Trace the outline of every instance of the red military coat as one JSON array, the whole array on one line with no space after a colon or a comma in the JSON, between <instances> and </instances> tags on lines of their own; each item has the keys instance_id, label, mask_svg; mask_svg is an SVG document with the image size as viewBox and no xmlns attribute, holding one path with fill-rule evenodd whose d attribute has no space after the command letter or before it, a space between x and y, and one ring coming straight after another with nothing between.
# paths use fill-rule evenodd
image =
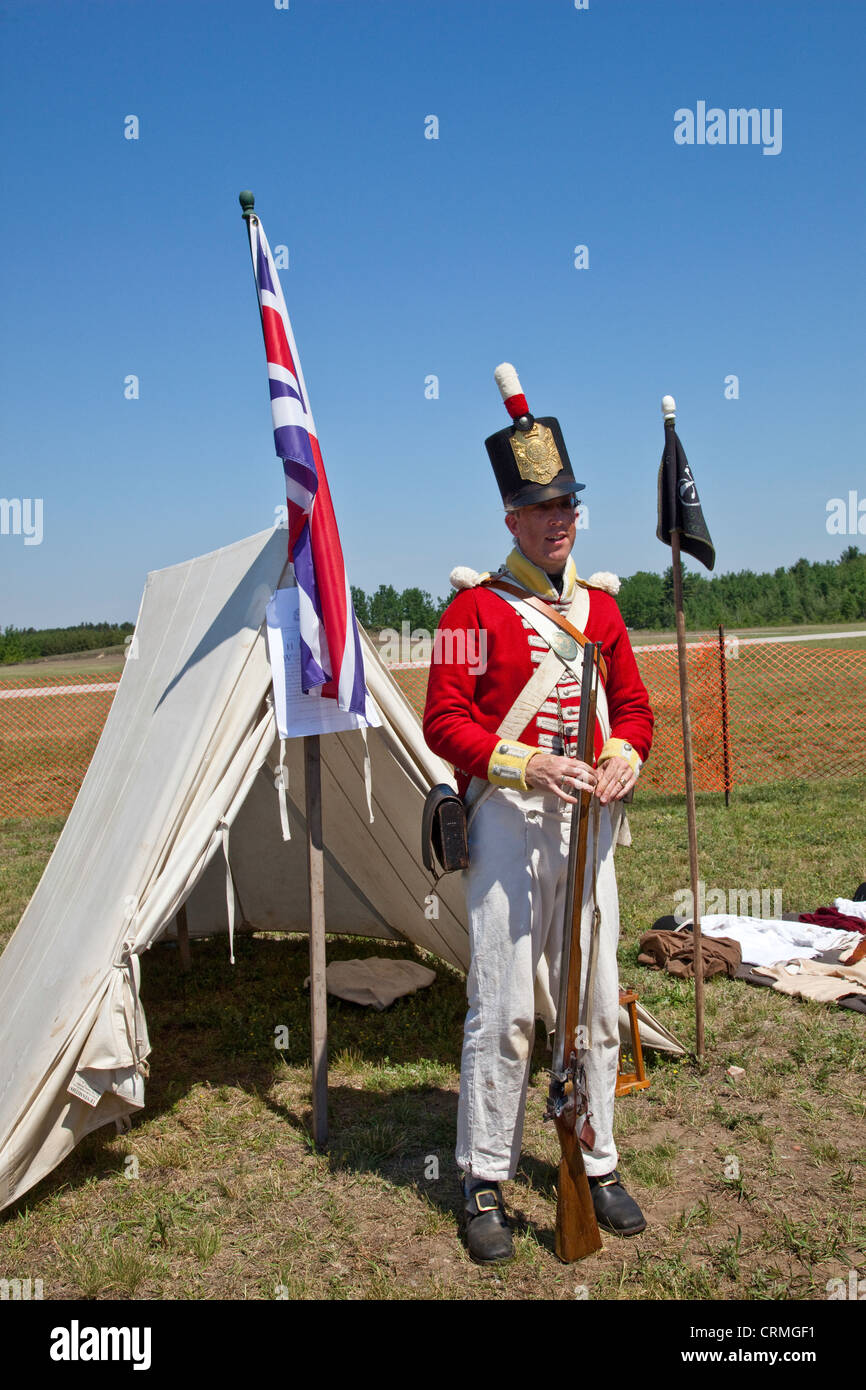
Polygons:
<instances>
[{"instance_id":1,"label":"red military coat","mask_svg":"<svg viewBox=\"0 0 866 1390\"><path fill-rule=\"evenodd\" d=\"M472 776L526 789L525 781L515 781L514 767L525 764L535 752L549 751L550 741L541 734L535 716L519 735L519 743L506 746L512 769L504 776L500 754L505 748L495 732L534 671L532 652L538 645L513 607L484 586L459 591L441 618L430 672L423 726L429 748L455 767L459 793L463 795ZM605 745L597 726L596 760L619 754L637 766L649 755L654 719L618 605L610 593L588 585L589 614L584 633L589 641L601 643L608 674L605 685L612 733Z\"/></svg>"}]
</instances>

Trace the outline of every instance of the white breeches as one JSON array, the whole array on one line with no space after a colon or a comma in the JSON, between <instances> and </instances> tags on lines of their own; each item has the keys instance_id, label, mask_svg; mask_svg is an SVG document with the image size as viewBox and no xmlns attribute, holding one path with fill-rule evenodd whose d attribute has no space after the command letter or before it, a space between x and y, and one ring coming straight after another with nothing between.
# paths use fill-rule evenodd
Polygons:
<instances>
[{"instance_id":1,"label":"white breeches","mask_svg":"<svg viewBox=\"0 0 866 1390\"><path fill-rule=\"evenodd\" d=\"M463 873L470 927L471 963L467 980L468 1012L465 1023L458 1113L457 1166L488 1181L513 1178L519 1161L536 1014L553 1028L558 995L570 819L555 796L495 788L478 807L469 827L470 868ZM612 1130L619 1043L619 1004L617 952L619 925L610 807L600 807L596 891L601 914L591 1018L591 1046L586 1060L591 1122L597 1139L593 1151L584 1155L587 1174L596 1177L611 1171L618 1161ZM582 997L588 963L592 909L593 816L591 811L582 910Z\"/></svg>"}]
</instances>

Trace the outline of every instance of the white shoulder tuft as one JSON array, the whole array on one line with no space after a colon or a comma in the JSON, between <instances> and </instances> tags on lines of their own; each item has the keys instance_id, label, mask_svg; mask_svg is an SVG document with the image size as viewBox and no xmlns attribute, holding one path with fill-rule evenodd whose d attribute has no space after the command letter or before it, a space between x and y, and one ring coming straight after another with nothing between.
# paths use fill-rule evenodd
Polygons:
<instances>
[{"instance_id":1,"label":"white shoulder tuft","mask_svg":"<svg viewBox=\"0 0 866 1390\"><path fill-rule=\"evenodd\" d=\"M612 595L616 595L619 591L621 587L621 582L618 576L611 572L598 571L591 575L585 582L586 584L606 591Z\"/></svg>"},{"instance_id":2,"label":"white shoulder tuft","mask_svg":"<svg viewBox=\"0 0 866 1390\"><path fill-rule=\"evenodd\" d=\"M449 576L452 587L458 591L475 587L479 584L482 575L470 567L462 566L456 566Z\"/></svg>"}]
</instances>

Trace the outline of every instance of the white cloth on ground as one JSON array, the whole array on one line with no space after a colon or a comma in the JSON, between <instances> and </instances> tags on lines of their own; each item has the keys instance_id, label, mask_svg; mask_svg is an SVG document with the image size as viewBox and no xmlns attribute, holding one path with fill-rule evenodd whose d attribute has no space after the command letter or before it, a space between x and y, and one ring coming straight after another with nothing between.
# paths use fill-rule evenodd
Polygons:
<instances>
[{"instance_id":1,"label":"white cloth on ground","mask_svg":"<svg viewBox=\"0 0 866 1390\"><path fill-rule=\"evenodd\" d=\"M326 967L326 988L328 993L352 1002L368 1006L381 1011L397 999L432 984L437 977L433 970L411 961L376 957L333 962Z\"/></svg>"},{"instance_id":2,"label":"white cloth on ground","mask_svg":"<svg viewBox=\"0 0 866 1390\"><path fill-rule=\"evenodd\" d=\"M743 963L769 965L785 960L796 954L803 958L810 958L826 950L846 947L858 939L858 933L781 919L765 919L725 914L708 914L701 918L701 932L708 936L730 938L740 943Z\"/></svg>"},{"instance_id":3,"label":"white cloth on ground","mask_svg":"<svg viewBox=\"0 0 866 1390\"><path fill-rule=\"evenodd\" d=\"M834 901L834 905L837 911L845 915L856 917L866 922L866 901L856 901L837 897Z\"/></svg>"}]
</instances>

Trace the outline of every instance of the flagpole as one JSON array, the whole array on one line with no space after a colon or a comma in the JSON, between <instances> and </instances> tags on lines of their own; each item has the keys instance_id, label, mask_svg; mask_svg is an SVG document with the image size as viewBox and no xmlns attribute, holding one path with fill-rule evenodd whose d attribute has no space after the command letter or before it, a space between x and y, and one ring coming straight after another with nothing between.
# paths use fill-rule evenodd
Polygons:
<instances>
[{"instance_id":1,"label":"flagpole","mask_svg":"<svg viewBox=\"0 0 866 1390\"><path fill-rule=\"evenodd\" d=\"M239 202L242 208L242 217L245 222L250 250L252 259L253 254L251 223L253 220L258 221L254 211L254 194L248 190L244 190L239 195ZM254 266L254 281L256 285L256 298L260 314L260 323L262 323L262 311L258 293L258 286Z\"/></svg>"},{"instance_id":2,"label":"flagpole","mask_svg":"<svg viewBox=\"0 0 866 1390\"><path fill-rule=\"evenodd\" d=\"M309 941L312 1086L312 1122L313 1140L317 1147L326 1147L328 1140L328 1081L326 961L320 736L304 736L305 795L310 922ZM251 221L255 218L253 193L245 189L239 196L243 219L246 223L251 253L253 257ZM254 268L258 299L258 283Z\"/></svg>"},{"instance_id":3,"label":"flagpole","mask_svg":"<svg viewBox=\"0 0 866 1390\"><path fill-rule=\"evenodd\" d=\"M700 916L697 839L691 728L686 651L682 574L679 531L671 530L671 542L682 724L690 867L693 913L696 1039L696 1055L701 1059L704 1054L704 984L702 962L702 940ZM665 396L662 401L665 435L665 448L668 458L675 463L676 454L675 433L676 405L673 397Z\"/></svg>"},{"instance_id":4,"label":"flagpole","mask_svg":"<svg viewBox=\"0 0 866 1390\"><path fill-rule=\"evenodd\" d=\"M328 1080L326 958L324 896L324 878L320 738L318 734L304 737L305 784L309 888L310 900L310 982L313 1140L318 1147L325 1147L328 1141Z\"/></svg>"}]
</instances>

